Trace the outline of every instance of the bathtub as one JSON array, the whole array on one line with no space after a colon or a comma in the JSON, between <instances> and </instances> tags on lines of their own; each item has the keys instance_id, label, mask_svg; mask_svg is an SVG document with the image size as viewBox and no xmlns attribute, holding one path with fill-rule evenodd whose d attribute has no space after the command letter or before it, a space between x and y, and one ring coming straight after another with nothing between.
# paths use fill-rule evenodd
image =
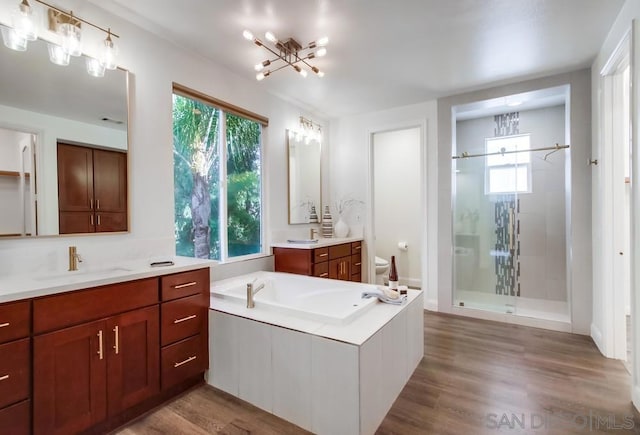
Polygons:
<instances>
[{"instance_id":1,"label":"bathtub","mask_svg":"<svg viewBox=\"0 0 640 435\"><path fill-rule=\"evenodd\" d=\"M292 274L275 272L257 272L215 283L211 288L212 296L236 302L246 305L246 285L255 279L254 288L264 283L264 288L254 295L255 308L281 312L306 319L326 323L340 325L349 323L376 304L377 299L373 298L365 299L361 297L363 291L375 289L375 285L356 283L327 279L322 279Z\"/></svg>"}]
</instances>

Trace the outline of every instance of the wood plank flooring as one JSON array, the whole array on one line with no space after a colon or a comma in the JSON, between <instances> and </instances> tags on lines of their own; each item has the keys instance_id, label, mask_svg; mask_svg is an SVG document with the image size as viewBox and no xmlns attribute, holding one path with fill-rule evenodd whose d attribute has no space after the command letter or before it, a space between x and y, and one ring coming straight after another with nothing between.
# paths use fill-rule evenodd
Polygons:
<instances>
[{"instance_id":1,"label":"wood plank flooring","mask_svg":"<svg viewBox=\"0 0 640 435\"><path fill-rule=\"evenodd\" d=\"M631 404L629 375L621 362L603 358L589 337L434 313L424 312L425 356L378 430L377 434L440 434L547 433L551 434L640 433L640 417ZM203 386L190 392L117 432L121 435L178 434L301 434L308 433L298 427L211 387Z\"/></svg>"}]
</instances>

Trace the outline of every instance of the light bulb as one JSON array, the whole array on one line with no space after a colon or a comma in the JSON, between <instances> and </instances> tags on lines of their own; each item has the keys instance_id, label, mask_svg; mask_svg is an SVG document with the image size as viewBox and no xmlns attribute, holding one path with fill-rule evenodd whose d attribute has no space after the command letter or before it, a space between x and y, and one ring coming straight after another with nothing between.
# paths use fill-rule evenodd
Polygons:
<instances>
[{"instance_id":1,"label":"light bulb","mask_svg":"<svg viewBox=\"0 0 640 435\"><path fill-rule=\"evenodd\" d=\"M307 72L306 70L302 69L301 68L299 72L300 74L300 75L306 78L308 73Z\"/></svg>"},{"instance_id":2,"label":"light bulb","mask_svg":"<svg viewBox=\"0 0 640 435\"><path fill-rule=\"evenodd\" d=\"M315 56L317 57L321 57L325 56L327 52L326 48L322 47L324 48L321 48L315 52Z\"/></svg>"},{"instance_id":3,"label":"light bulb","mask_svg":"<svg viewBox=\"0 0 640 435\"><path fill-rule=\"evenodd\" d=\"M50 61L56 65L65 66L69 65L70 59L70 54L62 47L58 45L52 43L48 43L48 47L49 57Z\"/></svg>"},{"instance_id":4,"label":"light bulb","mask_svg":"<svg viewBox=\"0 0 640 435\"><path fill-rule=\"evenodd\" d=\"M262 64L263 63L259 63L254 66L255 71L260 71L264 68Z\"/></svg>"},{"instance_id":5,"label":"light bulb","mask_svg":"<svg viewBox=\"0 0 640 435\"><path fill-rule=\"evenodd\" d=\"M37 38L37 34L36 15L27 0L22 0L17 9L12 12L12 22L15 33L29 41L35 41Z\"/></svg>"},{"instance_id":6,"label":"light bulb","mask_svg":"<svg viewBox=\"0 0 640 435\"><path fill-rule=\"evenodd\" d=\"M326 36L324 36L316 41L316 45L319 46L324 46L328 44L329 40L330 39Z\"/></svg>"},{"instance_id":7,"label":"light bulb","mask_svg":"<svg viewBox=\"0 0 640 435\"><path fill-rule=\"evenodd\" d=\"M256 79L259 81L263 80L265 78L265 74L261 72L256 75Z\"/></svg>"},{"instance_id":8,"label":"light bulb","mask_svg":"<svg viewBox=\"0 0 640 435\"><path fill-rule=\"evenodd\" d=\"M77 25L70 23L65 23L59 25L62 42L62 47L69 55L74 56L79 56L82 54L81 33L81 28Z\"/></svg>"},{"instance_id":9,"label":"light bulb","mask_svg":"<svg viewBox=\"0 0 640 435\"><path fill-rule=\"evenodd\" d=\"M319 71L317 74L317 76L321 78L324 77L325 73L323 71Z\"/></svg>"},{"instance_id":10,"label":"light bulb","mask_svg":"<svg viewBox=\"0 0 640 435\"><path fill-rule=\"evenodd\" d=\"M268 31L265 34L265 38L269 41L275 44L276 42L277 44L278 40L272 32Z\"/></svg>"},{"instance_id":11,"label":"light bulb","mask_svg":"<svg viewBox=\"0 0 640 435\"><path fill-rule=\"evenodd\" d=\"M113 70L117 68L117 62L118 48L112 40L111 36L110 29L109 30L107 36L104 41L104 45L102 51L100 61L105 68L108 69Z\"/></svg>"},{"instance_id":12,"label":"light bulb","mask_svg":"<svg viewBox=\"0 0 640 435\"><path fill-rule=\"evenodd\" d=\"M99 77L104 77L105 71L105 67L102 62L97 59L89 57L86 57L86 66L87 72L90 76L101 78Z\"/></svg>"},{"instance_id":13,"label":"light bulb","mask_svg":"<svg viewBox=\"0 0 640 435\"><path fill-rule=\"evenodd\" d=\"M17 34L15 30L4 26L0 26L3 42L6 47L16 51L25 51L27 48L27 39Z\"/></svg>"},{"instance_id":14,"label":"light bulb","mask_svg":"<svg viewBox=\"0 0 640 435\"><path fill-rule=\"evenodd\" d=\"M248 40L252 41L254 38L254 36L252 32L248 30L244 30L243 33L243 37Z\"/></svg>"}]
</instances>

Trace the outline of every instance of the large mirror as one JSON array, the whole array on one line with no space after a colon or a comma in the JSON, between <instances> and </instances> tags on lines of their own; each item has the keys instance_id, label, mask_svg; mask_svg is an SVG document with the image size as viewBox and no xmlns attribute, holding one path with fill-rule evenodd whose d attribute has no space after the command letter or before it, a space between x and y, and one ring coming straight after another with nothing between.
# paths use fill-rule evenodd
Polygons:
<instances>
[{"instance_id":1,"label":"large mirror","mask_svg":"<svg viewBox=\"0 0 640 435\"><path fill-rule=\"evenodd\" d=\"M0 46L0 237L55 235L61 233L59 195L65 188L58 185L59 176L58 147L60 143L95 150L115 153L122 161L120 171L125 178L117 181L125 194L123 214L118 215L119 225L117 231L126 230L128 219L126 203L126 154L128 150L128 72L120 69L105 71L104 77L94 77L87 74L85 57L72 57L69 66L59 66L49 62L47 42L39 40L29 44L27 51L19 52ZM85 219L94 226L62 233L98 232L96 211L91 211ZM89 197L88 190L93 191L93 186L85 186L82 200L95 209L95 200ZM114 216L99 216L103 222L113 221Z\"/></svg>"},{"instance_id":2,"label":"large mirror","mask_svg":"<svg viewBox=\"0 0 640 435\"><path fill-rule=\"evenodd\" d=\"M322 213L321 206L321 144L316 140L306 140L300 137L293 131L287 130L288 165L289 183L289 224L300 224L309 223L314 209L319 219Z\"/></svg>"}]
</instances>

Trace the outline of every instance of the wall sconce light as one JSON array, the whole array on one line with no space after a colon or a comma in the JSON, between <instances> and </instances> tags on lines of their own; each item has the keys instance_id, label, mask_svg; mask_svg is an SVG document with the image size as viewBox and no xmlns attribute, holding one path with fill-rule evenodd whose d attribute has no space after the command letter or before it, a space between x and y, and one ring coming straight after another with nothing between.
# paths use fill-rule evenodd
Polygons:
<instances>
[{"instance_id":1,"label":"wall sconce light","mask_svg":"<svg viewBox=\"0 0 640 435\"><path fill-rule=\"evenodd\" d=\"M97 77L103 77L105 69L115 69L117 65L117 58L118 50L111 37L120 38L117 34L113 33L110 28L105 29L90 22L74 15L72 11L68 12L40 0L33 0L48 8L48 28L60 36L60 44L48 42L49 59L52 63L64 66L69 64L71 56L82 56L82 23L88 25L107 34L98 58L88 58L86 62L87 72L91 75ZM38 30L37 10L33 9L28 0L21 0L17 7L12 13L12 27L1 26L2 38L5 46L15 51L26 51L28 41L37 40Z\"/></svg>"},{"instance_id":2,"label":"wall sconce light","mask_svg":"<svg viewBox=\"0 0 640 435\"><path fill-rule=\"evenodd\" d=\"M302 45L292 38L284 40L279 40L272 32L268 31L265 34L265 39L275 47L273 49L254 36L252 32L248 30L243 30L243 37L248 40L265 49L275 56L275 58L266 60L254 66L254 68L257 72L256 79L260 81L267 77L272 73L288 66L290 66L303 77L307 77L308 71L300 66L301 64L305 66L313 72L319 77L323 77L324 73L318 68L310 64L309 60L326 55L327 51L324 46L329 42L328 38L324 37L310 43L303 47ZM274 69L264 71L265 68L278 61L282 61L283 64Z\"/></svg>"},{"instance_id":3,"label":"wall sconce light","mask_svg":"<svg viewBox=\"0 0 640 435\"><path fill-rule=\"evenodd\" d=\"M289 130L289 134L290 138L294 138L298 141L303 141L308 145L311 141L322 142L322 129L321 125L314 122L313 121L302 116L299 116L299 125L298 129L293 129Z\"/></svg>"}]
</instances>

